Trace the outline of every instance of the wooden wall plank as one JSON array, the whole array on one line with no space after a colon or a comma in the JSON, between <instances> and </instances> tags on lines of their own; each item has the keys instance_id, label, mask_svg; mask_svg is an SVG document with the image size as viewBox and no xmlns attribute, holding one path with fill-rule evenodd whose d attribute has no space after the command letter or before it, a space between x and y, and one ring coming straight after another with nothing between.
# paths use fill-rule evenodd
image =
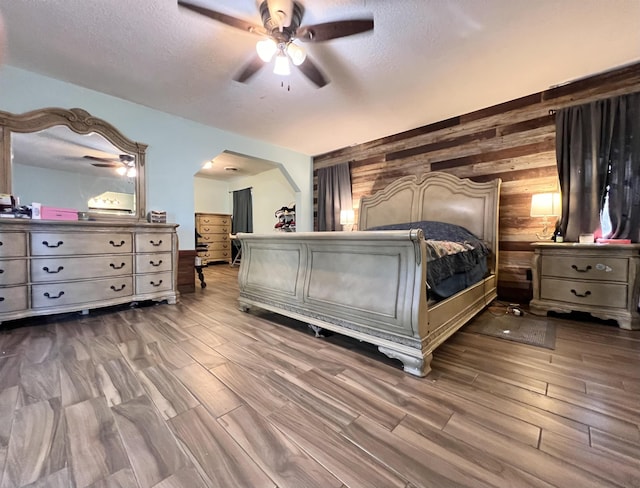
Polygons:
<instances>
[{"instance_id":1,"label":"wooden wall plank","mask_svg":"<svg viewBox=\"0 0 640 488\"><path fill-rule=\"evenodd\" d=\"M555 155L555 118L549 111L640 90L640 63L631 65L469 113L361 144L340 149L314 157L314 172L321 168L348 161L350 166L354 204L357 219L360 198L380 190L398 178L408 175L418 175L433 171L443 171L476 181L488 181L499 177L503 179L500 209L500 261L498 286L500 297L519 297L519 304L530 299L530 283L526 277L532 253L530 244L537 239L536 234L542 230L542 218L530 218L530 200L533 193L558 191L558 178ZM314 177L314 220L317 213L317 179Z\"/></svg>"}]
</instances>

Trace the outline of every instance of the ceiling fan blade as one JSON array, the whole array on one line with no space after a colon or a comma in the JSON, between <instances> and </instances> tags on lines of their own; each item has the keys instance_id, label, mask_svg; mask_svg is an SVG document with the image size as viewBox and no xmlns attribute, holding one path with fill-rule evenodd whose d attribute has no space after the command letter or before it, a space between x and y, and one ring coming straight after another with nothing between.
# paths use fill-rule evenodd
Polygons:
<instances>
[{"instance_id":1,"label":"ceiling fan blade","mask_svg":"<svg viewBox=\"0 0 640 488\"><path fill-rule=\"evenodd\" d=\"M297 66L300 71L312 82L319 88L321 88L330 82L328 80L316 65L307 57L301 65Z\"/></svg>"},{"instance_id":2,"label":"ceiling fan blade","mask_svg":"<svg viewBox=\"0 0 640 488\"><path fill-rule=\"evenodd\" d=\"M301 26L296 30L295 37L305 42L319 42L352 35L369 31L374 29L374 23L373 19L353 19L351 20L337 21L307 26Z\"/></svg>"},{"instance_id":3,"label":"ceiling fan blade","mask_svg":"<svg viewBox=\"0 0 640 488\"><path fill-rule=\"evenodd\" d=\"M178 5L215 20L238 29L251 33L259 35L266 35L266 31L263 27L237 18L229 15L202 7L183 0L178 0Z\"/></svg>"},{"instance_id":4,"label":"ceiling fan blade","mask_svg":"<svg viewBox=\"0 0 640 488\"><path fill-rule=\"evenodd\" d=\"M119 164L120 164L120 159L116 157L111 158L107 158L89 155L84 155L83 158L95 161L108 163Z\"/></svg>"},{"instance_id":5,"label":"ceiling fan blade","mask_svg":"<svg viewBox=\"0 0 640 488\"><path fill-rule=\"evenodd\" d=\"M234 80L240 82L244 83L263 67L265 63L256 53L254 56L243 68L234 78Z\"/></svg>"},{"instance_id":6,"label":"ceiling fan blade","mask_svg":"<svg viewBox=\"0 0 640 488\"><path fill-rule=\"evenodd\" d=\"M90 164L93 165L91 166L102 168L115 168L121 166L120 164L116 163L96 162Z\"/></svg>"}]
</instances>

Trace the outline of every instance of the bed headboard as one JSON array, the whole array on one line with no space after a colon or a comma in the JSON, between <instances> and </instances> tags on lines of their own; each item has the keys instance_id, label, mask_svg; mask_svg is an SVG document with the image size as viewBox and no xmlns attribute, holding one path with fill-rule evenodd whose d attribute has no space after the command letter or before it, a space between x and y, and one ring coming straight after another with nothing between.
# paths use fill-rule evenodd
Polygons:
<instances>
[{"instance_id":1,"label":"bed headboard","mask_svg":"<svg viewBox=\"0 0 640 488\"><path fill-rule=\"evenodd\" d=\"M360 198L358 229L363 230L377 226L400 223L430 220L452 223L464 227L481 239L491 248L493 255L491 270L495 272L497 268L498 242L498 210L501 179L480 183L468 179L461 179L448 173L432 172L419 176L411 175L398 179L373 195Z\"/></svg>"}]
</instances>

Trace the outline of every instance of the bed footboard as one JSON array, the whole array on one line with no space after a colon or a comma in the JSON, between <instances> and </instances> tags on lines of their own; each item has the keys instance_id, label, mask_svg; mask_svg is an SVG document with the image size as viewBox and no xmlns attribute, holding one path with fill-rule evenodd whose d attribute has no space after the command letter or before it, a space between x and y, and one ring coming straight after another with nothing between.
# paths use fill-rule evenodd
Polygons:
<instances>
[{"instance_id":1,"label":"bed footboard","mask_svg":"<svg viewBox=\"0 0 640 488\"><path fill-rule=\"evenodd\" d=\"M429 371L432 349L429 345L428 313L426 295L426 248L421 230L410 231L289 233L278 235L238 234L244 252L239 274L240 308L244 310L256 306L305 322L316 327L331 330L376 345L384 354L402 361L405 371L422 377Z\"/></svg>"}]
</instances>

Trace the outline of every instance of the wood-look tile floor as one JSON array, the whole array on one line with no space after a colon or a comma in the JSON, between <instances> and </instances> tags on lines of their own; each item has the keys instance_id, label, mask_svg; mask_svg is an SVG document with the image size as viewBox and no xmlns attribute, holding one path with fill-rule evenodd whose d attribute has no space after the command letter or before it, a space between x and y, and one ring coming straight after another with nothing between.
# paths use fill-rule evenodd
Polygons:
<instances>
[{"instance_id":1,"label":"wood-look tile floor","mask_svg":"<svg viewBox=\"0 0 640 488\"><path fill-rule=\"evenodd\" d=\"M0 488L34 487L149 488L376 487L640 487L640 334L601 324L554 319L558 324L556 350L547 350L459 331L434 353L433 370L426 379L411 377L373 348L335 335L319 340L301 324L266 312L243 313L237 310L237 268L221 265L205 269L208 287L182 297L181 303L92 312L89 316L68 315L2 324L0 343Z\"/></svg>"}]
</instances>

